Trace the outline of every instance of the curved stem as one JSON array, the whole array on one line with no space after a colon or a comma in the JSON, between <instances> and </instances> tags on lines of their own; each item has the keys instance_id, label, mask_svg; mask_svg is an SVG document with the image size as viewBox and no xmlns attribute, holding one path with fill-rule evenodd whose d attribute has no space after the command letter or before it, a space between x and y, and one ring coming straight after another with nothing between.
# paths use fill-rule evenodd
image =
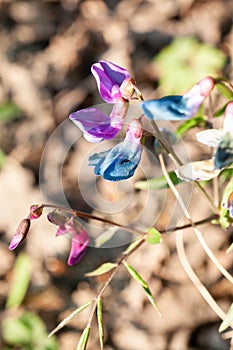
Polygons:
<instances>
[{"instance_id":1,"label":"curved stem","mask_svg":"<svg viewBox=\"0 0 233 350\"><path fill-rule=\"evenodd\" d=\"M124 229L124 230L134 234L142 234L143 232L139 230L123 225L117 223L113 221L103 218L90 214L76 210L69 208L61 207L57 205L49 204L43 204L37 208L51 208L59 210L70 213L79 217L90 219L91 219L102 222L106 224L118 227Z\"/></svg>"},{"instance_id":2,"label":"curved stem","mask_svg":"<svg viewBox=\"0 0 233 350\"><path fill-rule=\"evenodd\" d=\"M155 121L153 120L151 123L153 126L156 132L156 138L157 136L160 143L161 143L165 150L173 161L174 161L175 164L180 166L184 165L182 161L180 159L175 153L172 146L167 143L167 142L162 135ZM199 182L195 180L194 182L204 195L209 202L215 214L216 212L217 214L217 208L214 203L212 199L204 188Z\"/></svg>"},{"instance_id":3,"label":"curved stem","mask_svg":"<svg viewBox=\"0 0 233 350\"><path fill-rule=\"evenodd\" d=\"M159 158L160 162L162 171L170 187L180 206L183 211L185 216L190 222L191 226L193 229L199 241L206 253L215 265L219 270L225 277L227 279L233 284L233 277L219 262L205 241L202 234L196 226L191 217L190 213L189 213L181 196L173 184L168 174L164 163L163 157L160 153Z\"/></svg>"},{"instance_id":4,"label":"curved stem","mask_svg":"<svg viewBox=\"0 0 233 350\"><path fill-rule=\"evenodd\" d=\"M179 233L176 233L176 246L179 259L186 273L195 286L199 292L209 305L214 312L223 320L225 319L226 315L223 310L222 310L208 291L197 276L190 265L185 252L183 240L183 232L179 230Z\"/></svg>"}]
</instances>

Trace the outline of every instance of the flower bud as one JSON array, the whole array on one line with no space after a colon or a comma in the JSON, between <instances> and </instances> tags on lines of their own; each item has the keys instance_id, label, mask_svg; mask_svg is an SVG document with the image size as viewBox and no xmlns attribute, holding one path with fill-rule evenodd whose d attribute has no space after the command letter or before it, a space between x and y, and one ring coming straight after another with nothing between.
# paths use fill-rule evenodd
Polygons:
<instances>
[{"instance_id":1,"label":"flower bud","mask_svg":"<svg viewBox=\"0 0 233 350\"><path fill-rule=\"evenodd\" d=\"M11 250L13 250L25 239L30 228L30 221L27 217L27 219L23 219L20 223L15 234L14 235L10 243L9 248Z\"/></svg>"},{"instance_id":2,"label":"flower bud","mask_svg":"<svg viewBox=\"0 0 233 350\"><path fill-rule=\"evenodd\" d=\"M30 213L28 217L29 220L37 219L38 218L42 215L43 209L44 208L39 205L32 205L30 208Z\"/></svg>"}]
</instances>

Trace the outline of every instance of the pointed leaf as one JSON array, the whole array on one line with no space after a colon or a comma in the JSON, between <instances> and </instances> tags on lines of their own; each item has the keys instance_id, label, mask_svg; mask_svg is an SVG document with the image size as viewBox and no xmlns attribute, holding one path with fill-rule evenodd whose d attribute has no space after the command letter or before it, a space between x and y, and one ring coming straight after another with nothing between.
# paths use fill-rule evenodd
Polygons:
<instances>
[{"instance_id":1,"label":"pointed leaf","mask_svg":"<svg viewBox=\"0 0 233 350\"><path fill-rule=\"evenodd\" d=\"M102 298L98 299L97 308L97 314L98 326L99 332L100 346L101 350L103 350L104 346L104 330L103 325L102 308L102 299L100 299Z\"/></svg>"},{"instance_id":2,"label":"pointed leaf","mask_svg":"<svg viewBox=\"0 0 233 350\"><path fill-rule=\"evenodd\" d=\"M148 237L147 235L146 241L150 244L154 245L155 244L161 243L162 242L162 238L160 232L153 227L152 227L148 229L147 228Z\"/></svg>"},{"instance_id":3,"label":"pointed leaf","mask_svg":"<svg viewBox=\"0 0 233 350\"><path fill-rule=\"evenodd\" d=\"M30 281L31 266L30 265L30 259L28 255L21 253L17 258L14 269L13 274L13 278L12 287L8 296L6 304L7 308L15 307L20 306L26 294Z\"/></svg>"},{"instance_id":4,"label":"pointed leaf","mask_svg":"<svg viewBox=\"0 0 233 350\"><path fill-rule=\"evenodd\" d=\"M94 270L90 272L85 274L85 276L89 277L98 276L104 274L108 272L117 266L117 264L115 263L108 262L101 265L101 266Z\"/></svg>"},{"instance_id":5,"label":"pointed leaf","mask_svg":"<svg viewBox=\"0 0 233 350\"><path fill-rule=\"evenodd\" d=\"M233 324L233 303L232 303L230 308L226 316L226 317L221 324L219 328L219 332L223 332L225 330L231 325Z\"/></svg>"},{"instance_id":6,"label":"pointed leaf","mask_svg":"<svg viewBox=\"0 0 233 350\"><path fill-rule=\"evenodd\" d=\"M76 350L85 350L88 342L90 331L90 327L86 327L83 331L78 344Z\"/></svg>"},{"instance_id":7,"label":"pointed leaf","mask_svg":"<svg viewBox=\"0 0 233 350\"><path fill-rule=\"evenodd\" d=\"M179 126L176 131L176 136L181 136L185 133L192 128L193 128L197 126L205 126L207 118L203 115L199 115L195 117L186 121Z\"/></svg>"},{"instance_id":8,"label":"pointed leaf","mask_svg":"<svg viewBox=\"0 0 233 350\"><path fill-rule=\"evenodd\" d=\"M227 102L224 106L216 110L214 114L214 117L218 117L224 114L226 107L228 103Z\"/></svg>"},{"instance_id":9,"label":"pointed leaf","mask_svg":"<svg viewBox=\"0 0 233 350\"><path fill-rule=\"evenodd\" d=\"M169 186L164 176L159 176L161 177L158 177L144 181L140 181L136 182L135 187L137 189L145 190L148 189L162 189L169 188ZM174 185L177 185L181 183L182 181L183 180L179 179L174 171L172 171L168 173L169 176Z\"/></svg>"},{"instance_id":10,"label":"pointed leaf","mask_svg":"<svg viewBox=\"0 0 233 350\"><path fill-rule=\"evenodd\" d=\"M59 323L57 327L49 334L49 338L50 337L62 328L67 324L79 313L80 313L87 308L87 307L93 303L93 300L92 300L90 301L89 301L83 305L76 309L69 315L63 320Z\"/></svg>"},{"instance_id":11,"label":"pointed leaf","mask_svg":"<svg viewBox=\"0 0 233 350\"><path fill-rule=\"evenodd\" d=\"M233 91L229 88L223 83L221 82L216 83L215 85L218 90L223 96L229 100L232 100L233 98Z\"/></svg>"},{"instance_id":12,"label":"pointed leaf","mask_svg":"<svg viewBox=\"0 0 233 350\"><path fill-rule=\"evenodd\" d=\"M145 280L141 277L135 269L125 261L124 260L124 264L130 274L143 288L149 300L154 307L160 315L162 315L161 314L158 308L157 304L154 299L148 285Z\"/></svg>"}]
</instances>

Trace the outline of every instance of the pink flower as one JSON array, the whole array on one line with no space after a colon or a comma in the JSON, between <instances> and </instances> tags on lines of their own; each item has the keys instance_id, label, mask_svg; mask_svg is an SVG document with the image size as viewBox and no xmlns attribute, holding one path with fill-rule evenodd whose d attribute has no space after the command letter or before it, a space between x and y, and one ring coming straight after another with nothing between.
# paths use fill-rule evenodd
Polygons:
<instances>
[{"instance_id":1,"label":"pink flower","mask_svg":"<svg viewBox=\"0 0 233 350\"><path fill-rule=\"evenodd\" d=\"M90 239L87 232L83 227L79 221L75 216L68 214L64 214L58 210L54 210L54 211L48 214L48 220L52 223L59 226L56 233L56 236L67 234L71 234L72 240L70 254L68 260L68 265L73 265L78 263L84 256L88 246Z\"/></svg>"}]
</instances>

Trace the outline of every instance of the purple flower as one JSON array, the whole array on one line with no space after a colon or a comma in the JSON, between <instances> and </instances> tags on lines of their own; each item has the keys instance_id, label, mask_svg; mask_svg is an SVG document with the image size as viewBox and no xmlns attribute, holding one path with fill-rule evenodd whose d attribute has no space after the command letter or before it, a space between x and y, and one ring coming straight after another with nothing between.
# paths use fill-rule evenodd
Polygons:
<instances>
[{"instance_id":1,"label":"purple flower","mask_svg":"<svg viewBox=\"0 0 233 350\"><path fill-rule=\"evenodd\" d=\"M212 90L214 86L214 80L210 77L205 77L200 81L196 84L193 87L189 92L184 95L178 95L166 96L160 99L156 100L151 100L142 102L141 106L146 117L151 120L182 120L192 118L197 112L204 99L209 95Z\"/></svg>"},{"instance_id":2,"label":"purple flower","mask_svg":"<svg viewBox=\"0 0 233 350\"><path fill-rule=\"evenodd\" d=\"M83 227L79 221L76 216L61 213L57 210L55 210L48 214L48 220L54 224L59 226L57 230L56 235L57 236L65 234L69 234L72 236L72 240L70 254L68 260L68 265L73 265L78 263L84 256L88 246L90 239L86 231Z\"/></svg>"},{"instance_id":3,"label":"purple flower","mask_svg":"<svg viewBox=\"0 0 233 350\"><path fill-rule=\"evenodd\" d=\"M115 146L111 149L106 151L94 154L89 157L89 165L94 167L94 173L97 175L101 175L104 179L112 181L118 181L130 178L134 173L137 167L140 160L142 151L141 147L140 140L142 136L142 128L141 124L137 119L133 119L130 124L127 131L124 141Z\"/></svg>"},{"instance_id":4,"label":"purple flower","mask_svg":"<svg viewBox=\"0 0 233 350\"><path fill-rule=\"evenodd\" d=\"M130 78L130 75L128 71L110 62L102 60L92 65L91 70L96 80L100 95L104 101L110 103L114 103L118 101L122 96L122 92L121 94L120 88L122 84L126 79Z\"/></svg>"},{"instance_id":5,"label":"purple flower","mask_svg":"<svg viewBox=\"0 0 233 350\"><path fill-rule=\"evenodd\" d=\"M95 107L88 108L84 109L71 113L69 117L80 129L83 133L85 139L90 142L98 142L114 138L122 127L123 119L125 118L128 108L128 104L124 99L120 99L113 107L111 114L108 116L101 111Z\"/></svg>"},{"instance_id":6,"label":"purple flower","mask_svg":"<svg viewBox=\"0 0 233 350\"><path fill-rule=\"evenodd\" d=\"M11 241L9 246L9 250L13 250L24 240L25 240L27 235L30 228L30 220L28 219L23 219L20 223L15 234L14 235Z\"/></svg>"}]
</instances>

